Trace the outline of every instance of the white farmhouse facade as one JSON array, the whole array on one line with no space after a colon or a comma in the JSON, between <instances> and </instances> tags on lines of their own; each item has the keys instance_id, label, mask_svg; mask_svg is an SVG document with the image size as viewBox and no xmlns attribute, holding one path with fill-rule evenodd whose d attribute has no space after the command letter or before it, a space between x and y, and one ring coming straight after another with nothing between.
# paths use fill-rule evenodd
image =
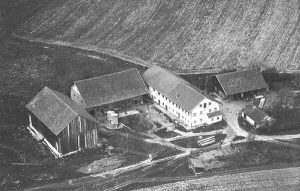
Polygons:
<instances>
[{"instance_id":1,"label":"white farmhouse facade","mask_svg":"<svg viewBox=\"0 0 300 191\"><path fill-rule=\"evenodd\" d=\"M207 125L218 122L222 120L222 115L220 111L220 107L218 102L208 96L205 96L200 90L189 83L177 75L161 67L157 66L153 66L144 73L144 80L148 86L150 95L157 106L164 112L172 118L175 118L186 125L183 126L189 130L190 130L200 126Z\"/></svg>"}]
</instances>

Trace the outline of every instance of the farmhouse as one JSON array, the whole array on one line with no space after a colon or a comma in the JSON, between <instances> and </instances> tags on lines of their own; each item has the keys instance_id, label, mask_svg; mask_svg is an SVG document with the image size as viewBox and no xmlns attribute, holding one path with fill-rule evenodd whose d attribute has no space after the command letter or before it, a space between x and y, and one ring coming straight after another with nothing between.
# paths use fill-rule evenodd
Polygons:
<instances>
[{"instance_id":1,"label":"farmhouse","mask_svg":"<svg viewBox=\"0 0 300 191\"><path fill-rule=\"evenodd\" d=\"M259 108L257 106L251 105L247 105L242 111L242 116L250 125L256 129L267 127L271 126L274 122L274 119L269 116Z\"/></svg>"},{"instance_id":2,"label":"farmhouse","mask_svg":"<svg viewBox=\"0 0 300 191\"><path fill-rule=\"evenodd\" d=\"M93 116L95 116L96 111L100 111L103 113L109 110L125 108L133 104L137 104L143 101L143 96L149 93L143 80L136 68L110 74L88 79L83 80L75 81L71 88L71 99L77 103L82 106Z\"/></svg>"},{"instance_id":3,"label":"farmhouse","mask_svg":"<svg viewBox=\"0 0 300 191\"><path fill-rule=\"evenodd\" d=\"M159 66L153 66L144 73L143 77L146 83L149 87L149 92L157 107L172 118L180 121L187 130L190 130L199 126L202 125L215 123L222 120L222 115L219 109L219 103L202 92L191 84L177 75L166 69Z\"/></svg>"},{"instance_id":4,"label":"farmhouse","mask_svg":"<svg viewBox=\"0 0 300 191\"><path fill-rule=\"evenodd\" d=\"M99 130L97 121L85 111L82 107L78 105L65 95L49 88L45 87L25 106L29 111L29 126L28 128L33 135L37 138L44 141L46 144L55 155L59 157L72 152L87 148L94 147L98 145Z\"/></svg>"},{"instance_id":5,"label":"farmhouse","mask_svg":"<svg viewBox=\"0 0 300 191\"><path fill-rule=\"evenodd\" d=\"M244 97L245 94L249 95L257 93L264 90L268 90L268 86L263 77L259 69L255 68L251 69L221 74L216 75L216 77L214 80L215 86L215 90L222 98L226 98L230 97L234 98L239 97Z\"/></svg>"}]
</instances>

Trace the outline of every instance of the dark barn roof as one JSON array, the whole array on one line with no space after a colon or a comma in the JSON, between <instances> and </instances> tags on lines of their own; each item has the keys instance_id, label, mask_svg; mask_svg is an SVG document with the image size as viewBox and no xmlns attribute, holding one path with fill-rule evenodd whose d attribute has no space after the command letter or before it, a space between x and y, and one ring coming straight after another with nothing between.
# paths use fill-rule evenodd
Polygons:
<instances>
[{"instance_id":1,"label":"dark barn roof","mask_svg":"<svg viewBox=\"0 0 300 191\"><path fill-rule=\"evenodd\" d=\"M247 105L243 110L243 112L253 120L256 122L259 122L264 121L270 118L266 113L257 107L252 105Z\"/></svg>"},{"instance_id":2,"label":"dark barn roof","mask_svg":"<svg viewBox=\"0 0 300 191\"><path fill-rule=\"evenodd\" d=\"M259 69L255 68L256 69L251 69L233 72L221 74L216 75L217 79L222 87L226 95L232 95L236 94L241 93L267 88L268 86L263 77Z\"/></svg>"},{"instance_id":3,"label":"dark barn roof","mask_svg":"<svg viewBox=\"0 0 300 191\"><path fill-rule=\"evenodd\" d=\"M45 125L56 135L58 135L75 117L80 116L92 121L97 122L94 118L87 113L82 107L78 105L65 95L49 88L45 86L25 107L30 111Z\"/></svg>"},{"instance_id":4,"label":"dark barn roof","mask_svg":"<svg viewBox=\"0 0 300 191\"><path fill-rule=\"evenodd\" d=\"M144 73L143 77L146 83L166 96L175 103L187 111L191 111L198 104L204 99L206 98L200 90L179 76L166 69L156 65L155 65L150 68Z\"/></svg>"},{"instance_id":5,"label":"dark barn roof","mask_svg":"<svg viewBox=\"0 0 300 191\"><path fill-rule=\"evenodd\" d=\"M148 90L145 84L136 68L110 74L88 79L76 81L74 83L77 87L85 103L87 108L103 105L120 101L128 99L146 94L148 94Z\"/></svg>"}]
</instances>

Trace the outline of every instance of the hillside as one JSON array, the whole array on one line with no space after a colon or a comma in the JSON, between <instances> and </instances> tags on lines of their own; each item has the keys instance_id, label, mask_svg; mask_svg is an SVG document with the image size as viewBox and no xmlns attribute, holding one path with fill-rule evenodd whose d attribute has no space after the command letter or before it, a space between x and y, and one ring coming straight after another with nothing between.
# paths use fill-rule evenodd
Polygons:
<instances>
[{"instance_id":1,"label":"hillside","mask_svg":"<svg viewBox=\"0 0 300 191\"><path fill-rule=\"evenodd\" d=\"M299 68L300 52L299 44L300 40L299 35L300 3L296 0L287 1L275 0L253 0L249 1L227 0L221 1L209 0L99 0L58 0L43 4L33 16L15 30L15 34L32 39L68 42L73 45L85 47L91 47L108 50L134 58L138 58L149 63L155 63L178 70L237 68L250 67L256 65L263 67L275 67L280 70L293 69Z\"/></svg>"}]
</instances>

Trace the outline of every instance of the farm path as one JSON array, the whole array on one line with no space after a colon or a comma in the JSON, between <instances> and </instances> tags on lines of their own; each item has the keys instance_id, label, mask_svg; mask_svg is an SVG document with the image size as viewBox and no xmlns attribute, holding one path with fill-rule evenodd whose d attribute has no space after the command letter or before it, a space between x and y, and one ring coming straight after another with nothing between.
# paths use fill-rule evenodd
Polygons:
<instances>
[{"instance_id":1,"label":"farm path","mask_svg":"<svg viewBox=\"0 0 300 191\"><path fill-rule=\"evenodd\" d=\"M248 132L240 127L238 121L238 115L242 108L243 108L249 103L245 101L229 101L223 100L222 103L222 109L224 117L228 124L229 128L231 128L237 136L242 136L248 138L252 137L256 140L261 141L265 141L283 145L290 146L296 148L300 148L298 145L290 144L281 142L280 140L287 140L300 138L300 134L288 135L252 135L254 134ZM226 140L228 141L226 142L230 141L232 140Z\"/></svg>"}]
</instances>

